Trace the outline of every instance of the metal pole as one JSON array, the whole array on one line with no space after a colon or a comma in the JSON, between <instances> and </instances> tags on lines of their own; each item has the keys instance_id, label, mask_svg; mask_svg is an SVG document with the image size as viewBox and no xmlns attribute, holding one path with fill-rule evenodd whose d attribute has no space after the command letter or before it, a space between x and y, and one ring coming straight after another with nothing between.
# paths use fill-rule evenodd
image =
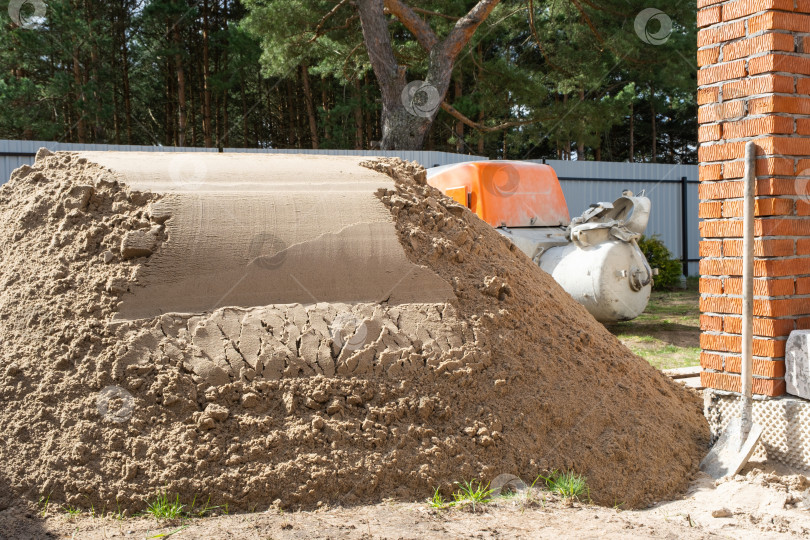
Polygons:
<instances>
[{"instance_id":1,"label":"metal pole","mask_svg":"<svg viewBox=\"0 0 810 540\"><path fill-rule=\"evenodd\" d=\"M689 277L688 265L689 263L688 256L688 209L687 178L688 177L684 176L681 179L681 231L682 253L682 269L684 276Z\"/></svg>"},{"instance_id":2,"label":"metal pole","mask_svg":"<svg viewBox=\"0 0 810 540\"><path fill-rule=\"evenodd\" d=\"M741 384L742 389L741 434L740 445L745 441L751 429L752 423L752 359L753 337L754 254L754 228L756 184L755 159L757 147L753 141L748 141L745 149L744 193L743 234L743 270L742 291L743 295L742 312Z\"/></svg>"}]
</instances>

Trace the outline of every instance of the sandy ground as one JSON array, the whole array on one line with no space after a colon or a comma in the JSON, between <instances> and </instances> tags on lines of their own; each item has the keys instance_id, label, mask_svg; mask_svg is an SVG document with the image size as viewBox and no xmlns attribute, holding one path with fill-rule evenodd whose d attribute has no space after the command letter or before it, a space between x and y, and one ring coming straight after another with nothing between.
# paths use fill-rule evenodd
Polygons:
<instances>
[{"instance_id":1,"label":"sandy ground","mask_svg":"<svg viewBox=\"0 0 810 540\"><path fill-rule=\"evenodd\" d=\"M140 517L126 519L102 518L83 515L71 517L62 509L50 508L44 520L33 507L26 514L18 510L0 511L0 525L9 538L82 538L93 539L126 538L220 539L227 538L263 539L321 538L374 539L415 539L429 537L454 538L696 538L784 539L810 536L810 492L807 478L787 469L766 463L752 463L735 479L717 483L701 473L691 484L688 492L678 500L660 503L646 510L630 511L579 503L568 504L554 495L539 491L496 500L474 513L468 510L434 510L426 503L385 502L375 505L323 509L311 512L286 513L278 510L163 522ZM711 513L728 509L728 517L713 517Z\"/></svg>"}]
</instances>

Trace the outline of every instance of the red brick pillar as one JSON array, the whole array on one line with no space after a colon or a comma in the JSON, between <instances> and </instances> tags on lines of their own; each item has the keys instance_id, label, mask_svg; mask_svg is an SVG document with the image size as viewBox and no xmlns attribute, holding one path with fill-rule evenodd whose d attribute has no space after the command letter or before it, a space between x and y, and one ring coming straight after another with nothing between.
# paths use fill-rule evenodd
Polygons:
<instances>
[{"instance_id":1,"label":"red brick pillar","mask_svg":"<svg viewBox=\"0 0 810 540\"><path fill-rule=\"evenodd\" d=\"M753 393L775 396L785 393L784 369L785 340L792 329L810 327L810 0L698 0L698 103L700 180L701 254L700 270L701 346L702 384L713 389L740 391L742 232L743 159L745 142L753 140L758 144L755 262Z\"/></svg>"}]
</instances>

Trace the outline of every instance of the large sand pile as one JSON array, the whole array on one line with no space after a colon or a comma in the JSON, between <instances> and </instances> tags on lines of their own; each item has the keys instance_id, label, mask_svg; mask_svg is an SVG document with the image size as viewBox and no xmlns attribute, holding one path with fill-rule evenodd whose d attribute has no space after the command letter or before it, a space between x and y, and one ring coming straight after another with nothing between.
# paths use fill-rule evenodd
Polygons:
<instances>
[{"instance_id":1,"label":"large sand pile","mask_svg":"<svg viewBox=\"0 0 810 540\"><path fill-rule=\"evenodd\" d=\"M244 510L271 505L311 506L319 502L348 504L391 497L420 500L438 486L450 489L453 481L516 474L528 480L550 469L573 469L587 476L594 501L636 507L684 489L707 446L709 435L699 399L630 353L528 258L475 216L425 185L423 169L391 159L358 166L359 158L296 158L207 156L212 185L160 190L160 174L153 183L116 171L116 157L41 152L34 167L21 167L0 190L0 474L17 494L34 500L44 493L55 503L137 510L159 489ZM297 166L300 186L252 193L237 166L250 158L267 172ZM369 199L343 187L325 202L305 180L323 169L332 174L355 176L371 190ZM269 220L260 210L295 199L285 221ZM356 195L369 215L349 215L340 206ZM212 173L221 163L232 169L225 181ZM230 204L241 211L226 216L216 209ZM163 157L141 156L145 170ZM305 205L296 197L307 189L314 199Z\"/></svg>"}]
</instances>

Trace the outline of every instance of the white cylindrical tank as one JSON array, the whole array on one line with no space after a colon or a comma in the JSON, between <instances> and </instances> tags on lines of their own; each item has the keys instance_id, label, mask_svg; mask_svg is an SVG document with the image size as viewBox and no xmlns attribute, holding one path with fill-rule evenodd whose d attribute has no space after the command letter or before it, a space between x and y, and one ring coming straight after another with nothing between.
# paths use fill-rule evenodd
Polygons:
<instances>
[{"instance_id":1,"label":"white cylindrical tank","mask_svg":"<svg viewBox=\"0 0 810 540\"><path fill-rule=\"evenodd\" d=\"M627 242L612 240L585 247L580 247L573 243L563 246L550 248L543 253L539 260L540 267L551 275L575 300L584 305L593 316L601 322L611 322L633 319L642 313L646 307L651 293L652 272L645 258L634 242Z\"/></svg>"}]
</instances>

